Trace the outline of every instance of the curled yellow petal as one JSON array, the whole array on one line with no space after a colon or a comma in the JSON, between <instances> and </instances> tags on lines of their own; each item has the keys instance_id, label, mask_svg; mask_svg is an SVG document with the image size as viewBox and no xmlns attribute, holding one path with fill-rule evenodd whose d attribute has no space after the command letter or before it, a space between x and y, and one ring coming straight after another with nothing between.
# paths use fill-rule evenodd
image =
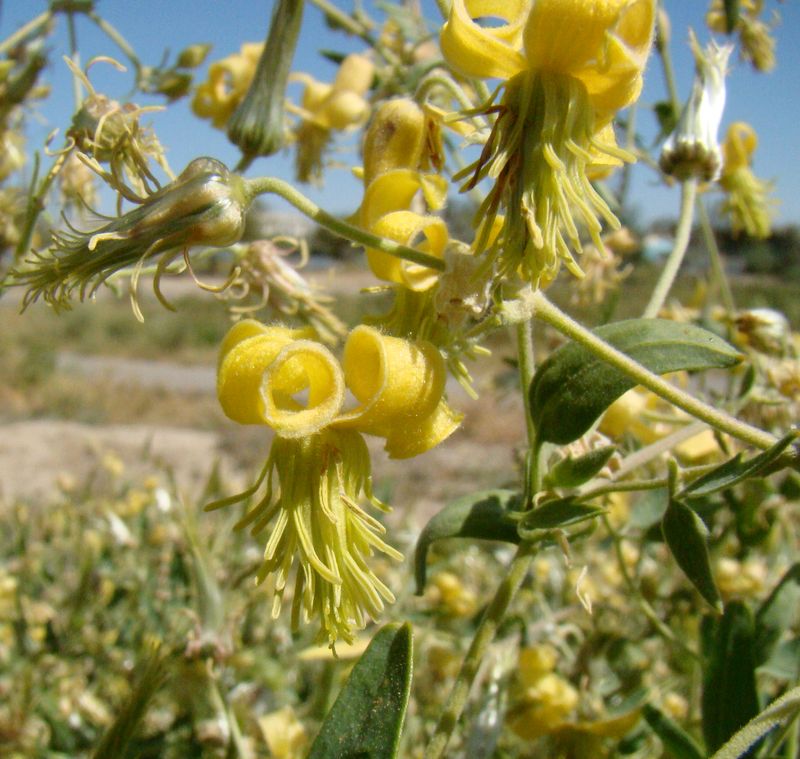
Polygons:
<instances>
[{"instance_id":1,"label":"curled yellow petal","mask_svg":"<svg viewBox=\"0 0 800 759\"><path fill-rule=\"evenodd\" d=\"M369 90L373 81L375 69L374 65L370 59L362 55L352 54L345 57L340 66L334 81L334 88L338 91L349 91L364 96Z\"/></svg>"},{"instance_id":2,"label":"curled yellow petal","mask_svg":"<svg viewBox=\"0 0 800 759\"><path fill-rule=\"evenodd\" d=\"M529 16L524 35L526 53L531 67L538 70L571 75L584 83L595 108L601 111L614 112L634 101L641 91L641 75L651 46L655 14L655 0L537 0Z\"/></svg>"},{"instance_id":3,"label":"curled yellow petal","mask_svg":"<svg viewBox=\"0 0 800 759\"><path fill-rule=\"evenodd\" d=\"M443 55L452 68L465 76L474 77L496 77L507 79L527 68L525 57L521 52L523 27L530 7L530 0L453 0L449 18L442 28L440 40ZM499 26L487 27L481 26L476 20L482 18L501 18L505 23Z\"/></svg>"},{"instance_id":4,"label":"curled yellow petal","mask_svg":"<svg viewBox=\"0 0 800 759\"><path fill-rule=\"evenodd\" d=\"M394 169L418 169L422 163L426 140L425 115L422 109L413 101L407 98L397 98L385 102L378 109L366 133L363 152L364 156L364 182L367 187L379 175Z\"/></svg>"},{"instance_id":5,"label":"curled yellow petal","mask_svg":"<svg viewBox=\"0 0 800 759\"><path fill-rule=\"evenodd\" d=\"M749 166L754 152L757 146L757 137L753 128L745 122L735 122L729 126L722 148L724 160L723 172L730 172L739 168Z\"/></svg>"},{"instance_id":6,"label":"curled yellow petal","mask_svg":"<svg viewBox=\"0 0 800 759\"><path fill-rule=\"evenodd\" d=\"M344 377L339 363L330 351L320 343L310 340L296 340L285 346L265 369L260 389L264 420L278 435L288 438L304 437L318 432L332 422L339 412L344 401Z\"/></svg>"},{"instance_id":7,"label":"curled yellow petal","mask_svg":"<svg viewBox=\"0 0 800 759\"><path fill-rule=\"evenodd\" d=\"M441 259L448 241L447 227L443 220L435 216L418 214L411 211L402 210L388 213L376 220L370 228L371 232L412 247ZM438 271L396 257L374 248L366 248L368 264L377 278L403 285L414 291L422 291L428 289L436 282Z\"/></svg>"},{"instance_id":8,"label":"curled yellow petal","mask_svg":"<svg viewBox=\"0 0 800 759\"><path fill-rule=\"evenodd\" d=\"M398 459L413 457L433 448L452 434L460 425L463 415L452 410L443 398L432 413L426 417L412 420L406 426L393 428L386 437L385 449L390 457Z\"/></svg>"},{"instance_id":9,"label":"curled yellow petal","mask_svg":"<svg viewBox=\"0 0 800 759\"><path fill-rule=\"evenodd\" d=\"M225 414L234 421L243 424L265 424L263 400L260 391L264 371L286 345L297 339L310 336L314 332L308 328L294 329L277 326L266 326L257 321L248 319L239 322L231 328L223 341L218 362L217 385L218 398Z\"/></svg>"},{"instance_id":10,"label":"curled yellow petal","mask_svg":"<svg viewBox=\"0 0 800 759\"><path fill-rule=\"evenodd\" d=\"M431 343L410 341L383 335L376 329L362 325L352 331L345 346L343 365L347 386L360 404L353 412L341 417L335 424L387 438L387 451L394 457L412 456L431 448L454 431L460 420L451 412L442 399L446 378L445 364L441 354Z\"/></svg>"}]
</instances>

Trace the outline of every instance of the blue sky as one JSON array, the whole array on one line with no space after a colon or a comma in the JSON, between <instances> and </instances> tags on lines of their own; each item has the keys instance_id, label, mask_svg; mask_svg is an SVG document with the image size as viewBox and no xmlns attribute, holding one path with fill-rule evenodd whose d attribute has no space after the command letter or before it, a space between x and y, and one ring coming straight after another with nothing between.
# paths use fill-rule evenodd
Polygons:
<instances>
[{"instance_id":1,"label":"blue sky","mask_svg":"<svg viewBox=\"0 0 800 759\"><path fill-rule=\"evenodd\" d=\"M800 3L767 0L767 7L778 9L783 19L776 31L779 66L769 75L754 73L749 65L733 59L723 126L742 119L754 125L760 140L754 167L758 176L775 181L779 200L778 221L800 223L800 84ZM189 43L210 42L214 45L209 61L237 51L242 42L262 40L268 26L272 3L237 0L98 0L96 7L101 15L123 32L144 63L157 64L168 48L173 56ZM238 152L218 130L192 116L187 98L162 113L152 114L151 121L167 150L170 163L176 172L197 155L212 155L233 166L238 159ZM67 50L66 25L62 17L49 45L58 55L43 77L53 87L53 96L32 115L31 144L35 144L55 127L66 128L73 108L71 78L59 55ZM364 45L358 40L327 29L318 10L307 2L304 26L293 68L330 81L335 67L318 55L318 50L360 51ZM672 46L680 95L685 98L691 84L693 63L685 45L690 25L696 29L702 42L710 38L702 20L707 3L693 0L672 0L666 4L672 18ZM635 169L632 198L644 220L677 215L678 190L660 187L654 174L642 166ZM362 188L345 167L329 172L323 189L305 188L310 196L334 213L348 213L357 205ZM119 52L89 19L77 16L77 37L83 59L102 54L122 58ZM44 0L6 0L1 6L0 37L4 37L47 6ZM105 65L92 69L92 79L99 91L123 99L131 86L130 75L120 74ZM274 175L289 179L292 175L292 156L284 154L254 162L249 175ZM651 60L641 101L643 106L664 99L664 85L657 59ZM649 112L640 108L637 124L646 137L655 134L655 120ZM423 0L423 6L433 23L440 18L432 0ZM350 9L352 0L336 0L339 7ZM136 102L147 105L147 99L137 95ZM363 5L371 12L373 4L366 0ZM289 92L298 98L297 87Z\"/></svg>"}]
</instances>

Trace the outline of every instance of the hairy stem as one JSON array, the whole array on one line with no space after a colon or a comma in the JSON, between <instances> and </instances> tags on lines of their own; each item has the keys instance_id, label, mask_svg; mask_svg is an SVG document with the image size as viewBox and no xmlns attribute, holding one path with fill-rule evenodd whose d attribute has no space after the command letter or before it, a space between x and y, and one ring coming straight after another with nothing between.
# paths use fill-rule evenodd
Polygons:
<instances>
[{"instance_id":1,"label":"hairy stem","mask_svg":"<svg viewBox=\"0 0 800 759\"><path fill-rule=\"evenodd\" d=\"M777 439L767 432L740 421L728 414L713 407L676 387L601 339L552 304L540 291L534 295L536 315L563 334L581 344L601 359L612 365L660 397L711 426L759 449L766 450L776 443Z\"/></svg>"},{"instance_id":2,"label":"hairy stem","mask_svg":"<svg viewBox=\"0 0 800 759\"><path fill-rule=\"evenodd\" d=\"M263 177L244 181L249 201L261 194L276 194L283 198L302 213L333 233L365 247L376 248L390 255L439 271L444 271L445 265L442 260L389 239L378 236L350 224L326 212L285 181L271 177Z\"/></svg>"},{"instance_id":3,"label":"hairy stem","mask_svg":"<svg viewBox=\"0 0 800 759\"><path fill-rule=\"evenodd\" d=\"M485 612L479 625L428 746L423 759L440 759L444 756L447 745L467 701L470 689L488 647L492 641L516 593L523 582L535 553L535 544L523 541L509 567L507 574L500 584L494 597Z\"/></svg>"},{"instance_id":4,"label":"hairy stem","mask_svg":"<svg viewBox=\"0 0 800 759\"><path fill-rule=\"evenodd\" d=\"M673 247L663 268L643 315L646 318L655 318L663 306L680 268L690 239L694 213L697 181L694 177L682 183L681 205L680 214Z\"/></svg>"}]
</instances>

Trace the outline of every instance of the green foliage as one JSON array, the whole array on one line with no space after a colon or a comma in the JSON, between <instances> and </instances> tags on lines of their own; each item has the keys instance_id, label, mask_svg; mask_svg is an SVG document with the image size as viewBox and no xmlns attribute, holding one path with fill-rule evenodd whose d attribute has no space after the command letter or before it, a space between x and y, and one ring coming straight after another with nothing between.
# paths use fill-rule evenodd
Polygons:
<instances>
[{"instance_id":1,"label":"green foliage","mask_svg":"<svg viewBox=\"0 0 800 759\"><path fill-rule=\"evenodd\" d=\"M677 723L651 704L646 704L642 710L643 716L650 727L659 738L672 759L704 759L705 755L702 749L693 738Z\"/></svg>"},{"instance_id":2,"label":"green foliage","mask_svg":"<svg viewBox=\"0 0 800 759\"><path fill-rule=\"evenodd\" d=\"M552 487L575 488L587 482L601 471L616 451L616 446L602 446L578 457L569 456L557 462L548 472L545 478L545 484Z\"/></svg>"},{"instance_id":3,"label":"green foliage","mask_svg":"<svg viewBox=\"0 0 800 759\"><path fill-rule=\"evenodd\" d=\"M412 668L412 640L411 625L386 625L373 638L369 646L355 666L332 708L328 714L308 755L308 759L392 759L396 756L410 691Z\"/></svg>"},{"instance_id":4,"label":"green foliage","mask_svg":"<svg viewBox=\"0 0 800 759\"><path fill-rule=\"evenodd\" d=\"M531 414L539 440L562 444L570 443L585 433L608 406L637 383L577 343L569 343L551 354L537 370L530 388ZM651 371L660 374L683 370L694 371L713 368L729 368L741 361L741 354L716 335L699 327L658 319L638 319L618 322L597 328L595 334Z\"/></svg>"},{"instance_id":5,"label":"green foliage","mask_svg":"<svg viewBox=\"0 0 800 759\"><path fill-rule=\"evenodd\" d=\"M427 523L417 541L414 558L416 585L416 594L421 594L425 587L427 568L427 554L432 543L447 538L468 538L482 540L491 540L518 543L520 539L517 528L517 522L511 517L511 512L520 507L520 494L509 490L494 490L472 494L455 500L447 505Z\"/></svg>"},{"instance_id":6,"label":"green foliage","mask_svg":"<svg viewBox=\"0 0 800 759\"><path fill-rule=\"evenodd\" d=\"M712 574L707 544L708 530L700 517L689 506L674 498L670 498L667 509L662 519L661 526L665 540L680 567L705 600L718 612L722 612L722 602Z\"/></svg>"},{"instance_id":7,"label":"green foliage","mask_svg":"<svg viewBox=\"0 0 800 759\"><path fill-rule=\"evenodd\" d=\"M759 712L759 704L755 674L755 631L752 614L742 602L733 602L726 605L722 618L705 617L702 628L704 663L703 672L702 723L706 746L710 752L716 751L738 730Z\"/></svg>"}]
</instances>

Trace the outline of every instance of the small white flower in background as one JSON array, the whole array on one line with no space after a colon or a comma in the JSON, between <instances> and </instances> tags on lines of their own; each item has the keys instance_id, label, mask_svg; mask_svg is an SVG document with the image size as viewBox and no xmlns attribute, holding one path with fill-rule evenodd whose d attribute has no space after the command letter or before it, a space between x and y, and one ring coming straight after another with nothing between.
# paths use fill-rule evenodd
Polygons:
<instances>
[{"instance_id":1,"label":"small white flower in background","mask_svg":"<svg viewBox=\"0 0 800 759\"><path fill-rule=\"evenodd\" d=\"M690 42L695 58L695 77L691 94L682 112L676 127L663 146L659 164L664 172L681 180L695 178L704 181L715 181L719 176L722 164L721 151L717 136L724 109L726 96L725 79L729 57L733 49L731 45L719 45L712 40L703 50L692 32Z\"/></svg>"}]
</instances>

